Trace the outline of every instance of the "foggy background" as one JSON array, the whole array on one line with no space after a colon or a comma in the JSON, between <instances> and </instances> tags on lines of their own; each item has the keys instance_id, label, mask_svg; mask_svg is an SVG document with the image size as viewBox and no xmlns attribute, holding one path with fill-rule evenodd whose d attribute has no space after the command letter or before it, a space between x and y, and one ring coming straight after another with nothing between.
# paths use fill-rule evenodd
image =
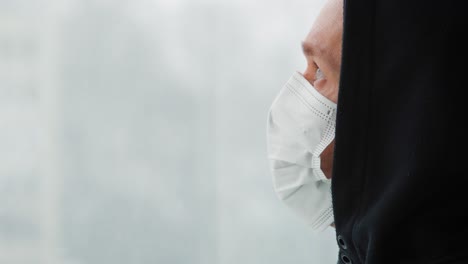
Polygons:
<instances>
[{"instance_id":1,"label":"foggy background","mask_svg":"<svg viewBox=\"0 0 468 264\"><path fill-rule=\"evenodd\" d=\"M324 233L315 234L276 198L268 168L265 133L267 111L274 97L293 72L306 68L300 46L324 0L299 1L273 0L246 1L220 0L0 0L0 264L233 264L336 263L335 231L329 227Z\"/></svg>"}]
</instances>

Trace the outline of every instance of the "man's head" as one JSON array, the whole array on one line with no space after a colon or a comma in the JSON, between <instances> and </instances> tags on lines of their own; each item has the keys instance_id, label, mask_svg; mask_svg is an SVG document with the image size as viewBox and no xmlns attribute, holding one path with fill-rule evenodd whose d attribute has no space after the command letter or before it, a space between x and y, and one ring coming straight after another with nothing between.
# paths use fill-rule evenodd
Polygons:
<instances>
[{"instance_id":1,"label":"man's head","mask_svg":"<svg viewBox=\"0 0 468 264\"><path fill-rule=\"evenodd\" d=\"M303 42L303 51L307 61L307 67L303 74L306 79L323 95L336 103L337 101L340 72L343 24L343 0L327 0L315 21L309 33Z\"/></svg>"}]
</instances>

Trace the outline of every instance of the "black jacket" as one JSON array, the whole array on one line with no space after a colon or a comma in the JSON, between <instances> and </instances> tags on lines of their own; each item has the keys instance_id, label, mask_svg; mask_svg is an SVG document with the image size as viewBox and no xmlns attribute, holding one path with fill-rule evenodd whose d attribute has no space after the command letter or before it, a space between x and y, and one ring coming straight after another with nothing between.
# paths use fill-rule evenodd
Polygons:
<instances>
[{"instance_id":1,"label":"black jacket","mask_svg":"<svg viewBox=\"0 0 468 264\"><path fill-rule=\"evenodd\" d=\"M338 263L369 264L396 263L468 263L468 219L463 216L468 212L467 137L465 123L468 119L466 108L468 101L462 94L467 90L468 63L466 34L468 30L467 17L468 1L460 0L432 1L428 0L345 0L343 47L332 186L337 241L340 247Z\"/></svg>"}]
</instances>

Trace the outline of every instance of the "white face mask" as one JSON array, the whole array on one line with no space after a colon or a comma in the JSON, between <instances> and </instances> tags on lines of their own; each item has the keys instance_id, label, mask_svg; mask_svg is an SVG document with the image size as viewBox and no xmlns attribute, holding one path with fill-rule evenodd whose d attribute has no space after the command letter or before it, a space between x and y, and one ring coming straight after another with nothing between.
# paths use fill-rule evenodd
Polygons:
<instances>
[{"instance_id":1,"label":"white face mask","mask_svg":"<svg viewBox=\"0 0 468 264\"><path fill-rule=\"evenodd\" d=\"M267 129L268 157L270 161L270 167L273 178L274 189L280 199L298 215L302 218L316 231L321 231L334 222L333 216L331 190L331 180L327 179L320 168L320 155L333 139L335 132L336 104L319 93L300 73L296 72L284 86L270 108Z\"/></svg>"}]
</instances>

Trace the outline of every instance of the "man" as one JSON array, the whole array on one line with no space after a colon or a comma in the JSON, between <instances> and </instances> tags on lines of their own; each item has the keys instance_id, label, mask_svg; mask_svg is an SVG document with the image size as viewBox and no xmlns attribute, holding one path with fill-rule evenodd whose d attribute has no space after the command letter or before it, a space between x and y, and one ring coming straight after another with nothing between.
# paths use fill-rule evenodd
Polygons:
<instances>
[{"instance_id":1,"label":"man","mask_svg":"<svg viewBox=\"0 0 468 264\"><path fill-rule=\"evenodd\" d=\"M464 34L468 25L465 13L468 6L466 1L447 0L442 3L433 1L401 1L356 0L350 1L328 0L302 45L309 65L303 74L294 75L274 102L270 111L268 142L276 191L281 199L317 229L332 222L326 209L328 205L327 183L331 184L333 215L339 248L338 263L468 263L468 250L465 245L468 233L468 226L463 216L468 208L465 192L464 150L466 145L464 97L460 95L465 86L464 75L468 44ZM330 143L330 131L334 131L335 107L314 92L333 102L337 102L335 144ZM320 178L321 173L332 180Z\"/></svg>"},{"instance_id":2,"label":"man","mask_svg":"<svg viewBox=\"0 0 468 264\"><path fill-rule=\"evenodd\" d=\"M336 104L338 92L341 58L343 14L342 0L329 0L321 10L310 32L302 44L303 52L307 61L307 67L303 73L295 73L288 82L271 107L268 129L269 157L272 162L272 172L276 191L279 197L314 229L320 231L333 223L332 201L330 189L330 183L333 161L333 142L336 114Z\"/></svg>"}]
</instances>

